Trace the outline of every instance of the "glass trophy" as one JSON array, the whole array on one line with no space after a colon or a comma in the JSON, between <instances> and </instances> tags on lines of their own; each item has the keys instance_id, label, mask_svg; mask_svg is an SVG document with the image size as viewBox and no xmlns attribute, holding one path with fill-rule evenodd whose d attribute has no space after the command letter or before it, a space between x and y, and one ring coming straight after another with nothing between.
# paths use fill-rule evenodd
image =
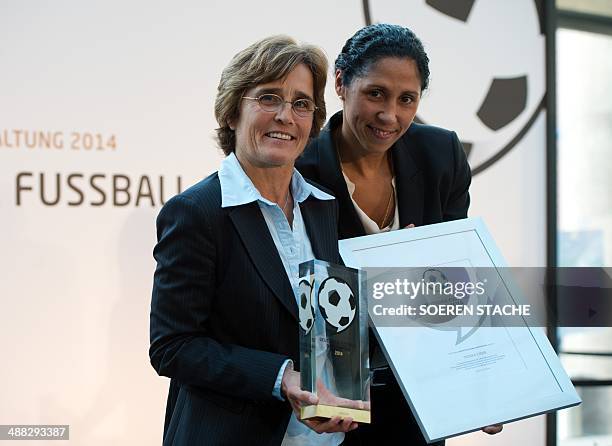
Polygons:
<instances>
[{"instance_id":1,"label":"glass trophy","mask_svg":"<svg viewBox=\"0 0 612 446\"><path fill-rule=\"evenodd\" d=\"M370 410L367 301L365 295L365 276L358 270L317 260L300 263L298 296L300 329L300 369L302 389L316 394L319 399L319 404L302 407L301 419L317 418L352 417L355 422L370 423Z\"/></svg>"}]
</instances>

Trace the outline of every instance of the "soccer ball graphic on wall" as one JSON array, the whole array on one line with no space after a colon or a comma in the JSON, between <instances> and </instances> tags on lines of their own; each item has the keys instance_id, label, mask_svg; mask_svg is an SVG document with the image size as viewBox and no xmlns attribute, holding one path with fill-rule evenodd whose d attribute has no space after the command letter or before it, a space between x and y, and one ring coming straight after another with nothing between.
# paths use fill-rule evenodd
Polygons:
<instances>
[{"instance_id":1,"label":"soccer ball graphic on wall","mask_svg":"<svg viewBox=\"0 0 612 446\"><path fill-rule=\"evenodd\" d=\"M337 333L342 331L349 327L355 316L356 312L356 298L350 286L342 279L335 277L329 277L322 282L319 289L318 298L319 309L321 314L328 324L335 328Z\"/></svg>"},{"instance_id":2,"label":"soccer ball graphic on wall","mask_svg":"<svg viewBox=\"0 0 612 446\"><path fill-rule=\"evenodd\" d=\"M544 108L545 86L545 40L543 32L542 0L414 0L403 2L392 0L363 0L366 23L393 23L407 26L421 39L430 59L430 85L421 100L415 121L451 129L457 132L466 151L473 173L477 174L490 166L514 148L532 126Z\"/></svg>"}]
</instances>

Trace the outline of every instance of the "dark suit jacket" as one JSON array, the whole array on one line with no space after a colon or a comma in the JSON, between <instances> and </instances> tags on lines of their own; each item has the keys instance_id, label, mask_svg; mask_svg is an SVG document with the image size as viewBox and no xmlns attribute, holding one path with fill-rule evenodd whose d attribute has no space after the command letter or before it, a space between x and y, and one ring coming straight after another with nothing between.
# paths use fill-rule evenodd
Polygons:
<instances>
[{"instance_id":1,"label":"dark suit jacket","mask_svg":"<svg viewBox=\"0 0 612 446\"><path fill-rule=\"evenodd\" d=\"M396 184L399 219L402 228L412 223L418 226L467 217L470 199L468 190L471 182L471 172L463 149L455 133L444 129L413 123L408 130L391 148ZM331 190L339 203L339 239L365 235L365 231L352 202L342 174L337 151L331 133L342 124L342 112L334 115L318 137L310 142L296 166L304 176ZM393 376L390 373L390 384L384 388L371 387L372 407L372 425L360 427L357 431L347 434L346 446L376 444L378 438L385 438L389 445L422 445L426 444ZM373 333L370 332L370 349L378 348Z\"/></svg>"},{"instance_id":2,"label":"dark suit jacket","mask_svg":"<svg viewBox=\"0 0 612 446\"><path fill-rule=\"evenodd\" d=\"M257 203L222 209L221 204L220 183L216 173L171 200L162 208L157 220L158 242L153 252L157 262L152 297L150 327L150 357L152 365L159 374L171 378L164 432L164 445L280 445L291 414L290 404L278 400L271 393L281 365L289 357L299 366L298 319L297 304L282 263ZM311 197L302 203L301 209L314 254L320 259L337 263L339 259L337 248L337 207L335 201L320 201Z\"/></svg>"}]
</instances>

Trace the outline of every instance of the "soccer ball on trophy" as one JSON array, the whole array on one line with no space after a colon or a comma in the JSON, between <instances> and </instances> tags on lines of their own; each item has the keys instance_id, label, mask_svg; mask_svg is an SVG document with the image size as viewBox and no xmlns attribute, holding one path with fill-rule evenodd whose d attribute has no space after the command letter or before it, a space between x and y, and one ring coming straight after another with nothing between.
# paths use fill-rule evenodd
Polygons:
<instances>
[{"instance_id":1,"label":"soccer ball on trophy","mask_svg":"<svg viewBox=\"0 0 612 446\"><path fill-rule=\"evenodd\" d=\"M349 285L342 279L335 277L329 277L324 280L319 289L318 298L319 308L323 317L332 327L336 328L338 333L344 330L350 325L354 318L356 313L356 307L355 296Z\"/></svg>"},{"instance_id":2,"label":"soccer ball on trophy","mask_svg":"<svg viewBox=\"0 0 612 446\"><path fill-rule=\"evenodd\" d=\"M312 285L306 280L301 280L298 287L299 294L298 298L299 304L299 324L306 334L311 330L314 320L314 311L311 298L312 292Z\"/></svg>"}]
</instances>

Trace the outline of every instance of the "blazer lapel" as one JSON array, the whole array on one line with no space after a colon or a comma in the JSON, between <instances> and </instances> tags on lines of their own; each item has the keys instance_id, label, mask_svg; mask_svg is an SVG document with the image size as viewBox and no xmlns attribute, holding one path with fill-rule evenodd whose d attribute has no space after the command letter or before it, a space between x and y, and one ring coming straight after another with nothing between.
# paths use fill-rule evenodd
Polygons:
<instances>
[{"instance_id":1,"label":"blazer lapel","mask_svg":"<svg viewBox=\"0 0 612 446\"><path fill-rule=\"evenodd\" d=\"M264 219L256 202L233 208L229 215L241 239L252 262L264 281L283 305L297 321L298 317L297 306L293 291L285 272L284 267Z\"/></svg>"},{"instance_id":2,"label":"blazer lapel","mask_svg":"<svg viewBox=\"0 0 612 446\"><path fill-rule=\"evenodd\" d=\"M314 255L317 259L335 263L339 261L337 252L336 223L332 217L332 213L327 206L334 206L333 202L324 200L318 200L310 197L300 205L302 215Z\"/></svg>"},{"instance_id":3,"label":"blazer lapel","mask_svg":"<svg viewBox=\"0 0 612 446\"><path fill-rule=\"evenodd\" d=\"M411 154L412 144L409 137L400 139L391 150L396 181L397 194L399 206L400 229L410 224L421 225L423 221L424 193L425 193L423 176Z\"/></svg>"},{"instance_id":4,"label":"blazer lapel","mask_svg":"<svg viewBox=\"0 0 612 446\"><path fill-rule=\"evenodd\" d=\"M365 235L365 230L354 206L345 181L343 177L337 150L332 135L332 128L338 125L336 121L341 120L342 116L339 112L338 114L334 115L322 132L318 141L320 145L318 152L320 157L320 172L321 184L334 191L339 207L339 238L343 239L356 236Z\"/></svg>"}]
</instances>

